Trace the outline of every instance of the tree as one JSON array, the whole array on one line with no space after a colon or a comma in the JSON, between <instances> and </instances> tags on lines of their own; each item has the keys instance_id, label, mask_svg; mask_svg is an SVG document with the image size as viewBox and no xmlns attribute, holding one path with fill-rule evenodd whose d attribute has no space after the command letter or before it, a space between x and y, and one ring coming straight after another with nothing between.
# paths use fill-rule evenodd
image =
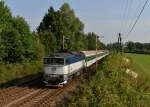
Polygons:
<instances>
[{"instance_id":1,"label":"tree","mask_svg":"<svg viewBox=\"0 0 150 107\"><path fill-rule=\"evenodd\" d=\"M117 51L118 49L118 42L113 42L115 43L111 43L107 44L107 49L109 49L111 51Z\"/></svg>"},{"instance_id":2,"label":"tree","mask_svg":"<svg viewBox=\"0 0 150 107\"><path fill-rule=\"evenodd\" d=\"M53 52L58 52L63 51L63 42L62 42L64 37L67 38L69 38L69 40L65 41L65 45L64 43L65 49L66 49L69 51L76 51L87 50L87 49L91 50L95 50L95 46L96 42L95 37L96 39L96 34L92 33L86 34L84 34L84 25L81 21L75 14L74 10L70 8L69 4L68 3L64 3L60 8L60 9L56 11L51 7L49 8L47 13L46 13L37 29L41 43L43 44L45 48L46 54ZM98 39L98 48L100 49L103 45Z\"/></svg>"},{"instance_id":3,"label":"tree","mask_svg":"<svg viewBox=\"0 0 150 107\"><path fill-rule=\"evenodd\" d=\"M70 39L70 41L65 42L65 47L69 50L83 50L84 46L83 42L81 43L82 40L77 39L80 38L85 38L85 36L81 34L83 31L84 26L82 22L76 17L74 11L70 8L69 4L65 3L64 3L58 11L55 11L51 6L48 10L48 11L43 18L42 21L37 29L37 30L40 35L41 42L42 42L48 52L45 53L53 52L54 50L56 51L62 51L63 45L62 40L63 42L63 36ZM47 39L48 38L54 38L50 41L47 41L47 44L46 44L42 41ZM47 33L46 35L42 37L41 35L42 33L45 34L45 32L50 33L49 36ZM51 46L49 46L52 45L56 44L57 46L54 47L57 49L53 49L53 47ZM50 49L48 49L48 45ZM81 47L81 48L79 47L80 45ZM50 36L52 37L47 37Z\"/></svg>"},{"instance_id":4,"label":"tree","mask_svg":"<svg viewBox=\"0 0 150 107\"><path fill-rule=\"evenodd\" d=\"M56 38L54 36L51 32L41 32L38 34L42 44L45 46L45 54L48 55L49 53L56 52L57 46L56 42Z\"/></svg>"},{"instance_id":5,"label":"tree","mask_svg":"<svg viewBox=\"0 0 150 107\"><path fill-rule=\"evenodd\" d=\"M3 43L2 44L1 32L0 35L0 62L2 62L2 60L5 54L5 47Z\"/></svg>"},{"instance_id":6,"label":"tree","mask_svg":"<svg viewBox=\"0 0 150 107\"><path fill-rule=\"evenodd\" d=\"M38 27L37 30L40 37L39 37L41 41L41 42L45 47L46 54L47 54L52 51L53 52L54 50L58 50L56 51L60 50L61 46L61 43L59 43L63 40L60 37L62 29L62 26L60 20L61 16L60 18L60 13L55 11L52 6L48 9L48 13L46 13L42 20L42 21ZM53 48L53 46L55 43L57 46L58 47L54 46L56 49L49 49L48 46L52 48ZM48 42L44 43L44 40L48 40L47 39L52 41L46 41ZM50 37L47 36L52 36ZM52 46L50 46L51 44ZM51 43L52 42L54 43Z\"/></svg>"},{"instance_id":7,"label":"tree","mask_svg":"<svg viewBox=\"0 0 150 107\"><path fill-rule=\"evenodd\" d=\"M12 16L10 11L8 7L6 6L5 5L3 1L0 1L0 61L8 63L14 63L23 62L27 60L37 60L39 57L42 51L41 47L38 41L37 42L38 38L36 37L31 32L29 26L25 20L23 19L25 18L19 17L20 16L14 17Z\"/></svg>"},{"instance_id":8,"label":"tree","mask_svg":"<svg viewBox=\"0 0 150 107\"><path fill-rule=\"evenodd\" d=\"M9 9L5 4L4 1L0 1L0 61L2 61L4 56L5 56L5 47L6 47L4 43L2 42L4 42L2 36L4 35L4 31L6 34L5 30L7 29L11 29L12 28L11 25L12 18L11 13Z\"/></svg>"},{"instance_id":9,"label":"tree","mask_svg":"<svg viewBox=\"0 0 150 107\"><path fill-rule=\"evenodd\" d=\"M87 39L88 41L88 50L96 50L96 33L95 35L92 31L92 33L88 33Z\"/></svg>"},{"instance_id":10,"label":"tree","mask_svg":"<svg viewBox=\"0 0 150 107\"><path fill-rule=\"evenodd\" d=\"M55 28L51 28L55 26L54 25L56 22L55 23L56 15L57 14L53 8L54 7L51 7L48 9L48 13L46 13L42 20L42 21L38 27L37 29L38 33L51 30L52 32L55 31Z\"/></svg>"},{"instance_id":11,"label":"tree","mask_svg":"<svg viewBox=\"0 0 150 107\"><path fill-rule=\"evenodd\" d=\"M23 36L27 36L27 35L31 34L31 32L29 26L23 17L17 16L18 17L13 17L12 26L16 29L17 29L19 33Z\"/></svg>"},{"instance_id":12,"label":"tree","mask_svg":"<svg viewBox=\"0 0 150 107\"><path fill-rule=\"evenodd\" d=\"M11 13L9 9L4 3L3 1L0 1L0 32L2 32L2 30L7 28L7 27L10 23L12 18Z\"/></svg>"},{"instance_id":13,"label":"tree","mask_svg":"<svg viewBox=\"0 0 150 107\"><path fill-rule=\"evenodd\" d=\"M77 43L77 39L75 38L81 38L79 37L83 38L80 36L85 36L83 35L78 35L82 33L83 33L84 25L79 19L78 16L77 18L74 12L70 7L68 3L64 3L61 7L60 9L60 13L62 18L61 17L62 21L63 29L64 29L63 31L63 35L67 36L69 39L70 37L70 39L72 43L71 45L73 45L70 47L73 47L69 50L75 50L79 47L75 47L79 45L76 45L81 42L79 42ZM78 41L82 41L83 40L78 40Z\"/></svg>"},{"instance_id":14,"label":"tree","mask_svg":"<svg viewBox=\"0 0 150 107\"><path fill-rule=\"evenodd\" d=\"M143 48L143 44L138 42L135 43L135 48L138 50L142 50Z\"/></svg>"},{"instance_id":15,"label":"tree","mask_svg":"<svg viewBox=\"0 0 150 107\"><path fill-rule=\"evenodd\" d=\"M100 50L102 49L102 50L106 49L106 45L98 40L98 44L97 42L98 46L97 48Z\"/></svg>"},{"instance_id":16,"label":"tree","mask_svg":"<svg viewBox=\"0 0 150 107\"><path fill-rule=\"evenodd\" d=\"M129 41L131 42L124 43L126 44L125 51L127 52L138 53L149 54L150 52L150 43L145 43L133 42Z\"/></svg>"},{"instance_id":17,"label":"tree","mask_svg":"<svg viewBox=\"0 0 150 107\"><path fill-rule=\"evenodd\" d=\"M72 46L75 46L71 49L74 49L76 51L80 51L88 49L87 48L87 39L85 34L84 33L80 33L80 32L76 34L75 37L75 44Z\"/></svg>"},{"instance_id":18,"label":"tree","mask_svg":"<svg viewBox=\"0 0 150 107\"><path fill-rule=\"evenodd\" d=\"M13 24L12 24L14 28L18 31L21 37L20 38L22 44L23 54L24 58L31 60L36 59L38 54L36 51L37 49L36 44L36 40L35 38L30 31L29 26L25 20L24 19L24 18L17 16L18 17L14 17L13 20Z\"/></svg>"},{"instance_id":19,"label":"tree","mask_svg":"<svg viewBox=\"0 0 150 107\"><path fill-rule=\"evenodd\" d=\"M1 33L2 43L2 44L4 47L4 53L5 53L3 57L3 61L10 63L14 63L22 61L23 57L22 52L23 54L23 51L22 44L20 40L20 36L19 32L15 29L11 28L12 29L6 30L5 31Z\"/></svg>"},{"instance_id":20,"label":"tree","mask_svg":"<svg viewBox=\"0 0 150 107\"><path fill-rule=\"evenodd\" d=\"M150 43L145 43L143 44L144 46L145 51L149 51L150 53Z\"/></svg>"},{"instance_id":21,"label":"tree","mask_svg":"<svg viewBox=\"0 0 150 107\"><path fill-rule=\"evenodd\" d=\"M135 44L132 42L130 41L125 44L127 44L127 48L130 52L131 51L135 50Z\"/></svg>"}]
</instances>

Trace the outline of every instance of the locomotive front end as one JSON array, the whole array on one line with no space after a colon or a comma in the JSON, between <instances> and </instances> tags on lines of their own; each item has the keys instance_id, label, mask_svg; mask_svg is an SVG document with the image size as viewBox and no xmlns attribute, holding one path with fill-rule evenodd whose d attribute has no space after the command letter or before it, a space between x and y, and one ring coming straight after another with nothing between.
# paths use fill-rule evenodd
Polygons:
<instances>
[{"instance_id":1,"label":"locomotive front end","mask_svg":"<svg viewBox=\"0 0 150 107\"><path fill-rule=\"evenodd\" d=\"M44 71L44 81L42 82L46 83L44 84L48 86L49 85L62 85L67 83L66 79L67 77L67 73L68 69L65 65L65 58L61 57L51 57L47 58L44 58L44 66L45 64Z\"/></svg>"}]
</instances>

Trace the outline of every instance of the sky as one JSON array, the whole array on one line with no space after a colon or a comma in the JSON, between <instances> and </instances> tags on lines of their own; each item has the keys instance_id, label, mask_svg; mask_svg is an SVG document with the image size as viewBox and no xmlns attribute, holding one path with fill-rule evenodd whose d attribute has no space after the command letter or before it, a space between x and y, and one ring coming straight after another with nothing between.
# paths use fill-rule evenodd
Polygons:
<instances>
[{"instance_id":1,"label":"sky","mask_svg":"<svg viewBox=\"0 0 150 107\"><path fill-rule=\"evenodd\" d=\"M10 8L13 15L16 16L23 16L30 26L32 30L36 30L37 27L50 6L53 6L55 10L58 10L61 6L65 2L69 3L70 7L75 11L76 16L80 18L80 20L84 23L85 27L84 31L87 33L88 32L94 32L98 35L100 36L100 40L105 43L110 43L115 42L117 41L118 33L121 32L124 43L125 41L146 42L150 42L150 0L148 3L141 17L132 33L127 37L126 36L127 33L131 28L135 20L146 0L5 0L6 5Z\"/></svg>"}]
</instances>

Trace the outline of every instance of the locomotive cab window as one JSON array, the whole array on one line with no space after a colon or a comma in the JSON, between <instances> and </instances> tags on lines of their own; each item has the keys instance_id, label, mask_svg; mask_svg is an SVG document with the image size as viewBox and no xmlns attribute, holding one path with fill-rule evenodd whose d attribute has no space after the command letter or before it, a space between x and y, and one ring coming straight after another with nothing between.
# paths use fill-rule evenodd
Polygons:
<instances>
[{"instance_id":1,"label":"locomotive cab window","mask_svg":"<svg viewBox=\"0 0 150 107\"><path fill-rule=\"evenodd\" d=\"M64 65L64 58L44 58L44 64L55 65Z\"/></svg>"}]
</instances>

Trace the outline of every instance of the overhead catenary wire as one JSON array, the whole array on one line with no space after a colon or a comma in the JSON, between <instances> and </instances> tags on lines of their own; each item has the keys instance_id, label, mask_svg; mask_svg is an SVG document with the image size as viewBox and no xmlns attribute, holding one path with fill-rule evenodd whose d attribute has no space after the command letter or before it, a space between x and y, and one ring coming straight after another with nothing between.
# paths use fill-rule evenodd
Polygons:
<instances>
[{"instance_id":1,"label":"overhead catenary wire","mask_svg":"<svg viewBox=\"0 0 150 107\"><path fill-rule=\"evenodd\" d=\"M149 0L146 0L140 12L135 21L133 25L125 37L126 38L129 36L134 29L136 25L142 14Z\"/></svg>"},{"instance_id":2,"label":"overhead catenary wire","mask_svg":"<svg viewBox=\"0 0 150 107\"><path fill-rule=\"evenodd\" d=\"M127 0L122 0L125 2L122 4L125 4L121 7L123 7L123 13L122 11L123 14L122 15L120 28L120 32L122 32L124 27L126 17L128 5L129 5L129 1Z\"/></svg>"},{"instance_id":3,"label":"overhead catenary wire","mask_svg":"<svg viewBox=\"0 0 150 107\"><path fill-rule=\"evenodd\" d=\"M141 0L138 0L138 1L137 0L136 1L132 0L132 2L131 2L132 4L131 5L133 5L131 6L132 7L132 9L130 8L130 14L129 15L130 15L129 19L128 19L129 21L128 21L128 25L126 27L127 27L127 29L125 28L126 29L126 32L124 32L124 33L122 32L123 34L127 34L130 29L135 21L135 20L137 17L138 16L139 12L141 9L143 5L142 5ZM132 9L134 9L135 6L135 10L132 11ZM133 14L131 15L131 13ZM137 8L136 5L137 5ZM143 4L144 4L144 3ZM133 6L133 7L132 7ZM125 35L124 36L125 36Z\"/></svg>"},{"instance_id":4,"label":"overhead catenary wire","mask_svg":"<svg viewBox=\"0 0 150 107\"><path fill-rule=\"evenodd\" d=\"M133 0L131 0L129 1L129 5L127 9L126 21L125 19L126 23L124 27L125 31L124 29L124 32L121 33L123 33L127 32L127 29L125 28L127 28L129 24L129 20L131 15L131 12L132 8L131 8L133 4Z\"/></svg>"},{"instance_id":5,"label":"overhead catenary wire","mask_svg":"<svg viewBox=\"0 0 150 107\"><path fill-rule=\"evenodd\" d=\"M122 15L121 19L120 23L121 22L120 28L120 32L121 34L125 34L126 31L127 33L127 29L129 24L127 23L129 23L128 18L130 17L131 13L131 8L133 4L133 1L135 0L121 0L124 1L123 6L122 4L123 12L121 12L121 17Z\"/></svg>"},{"instance_id":6,"label":"overhead catenary wire","mask_svg":"<svg viewBox=\"0 0 150 107\"><path fill-rule=\"evenodd\" d=\"M126 32L128 27L129 20L131 13L131 8L133 4L133 0L129 0L129 3L127 8L127 12L125 20L124 28L124 32ZM123 33L123 32L122 31L122 33Z\"/></svg>"},{"instance_id":7,"label":"overhead catenary wire","mask_svg":"<svg viewBox=\"0 0 150 107\"><path fill-rule=\"evenodd\" d=\"M129 23L129 27L130 29L133 23L134 23L134 19L138 16L138 11L139 13L140 8L142 5L141 1L140 3L141 0L139 0L139 3L138 3L136 8L133 12L133 16L131 18L131 22ZM132 22L132 20L133 20L133 21Z\"/></svg>"}]
</instances>

